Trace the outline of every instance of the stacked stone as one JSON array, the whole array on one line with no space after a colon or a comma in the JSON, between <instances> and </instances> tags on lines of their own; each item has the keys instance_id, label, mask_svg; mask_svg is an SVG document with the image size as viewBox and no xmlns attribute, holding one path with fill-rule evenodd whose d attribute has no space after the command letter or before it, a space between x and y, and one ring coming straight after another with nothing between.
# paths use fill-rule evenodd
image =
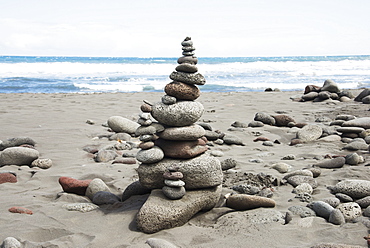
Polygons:
<instances>
[{"instance_id":1,"label":"stacked stone","mask_svg":"<svg viewBox=\"0 0 370 248\"><path fill-rule=\"evenodd\" d=\"M204 128L199 125L195 124L200 118L204 111L203 105L195 100L200 96L200 91L197 85L204 85L206 80L198 71L197 65L198 59L194 55L194 49L192 39L188 37L182 42L182 56L177 60L178 64L174 72L169 76L173 81L165 86L165 93L160 102L153 104L146 102L140 107L144 113L140 115L139 124L141 125L136 132L142 142L139 147L141 148L136 157L141 163L137 170L139 178L140 187L151 190L151 194L137 215L138 228L147 233L151 233L164 229L182 225L198 212L212 209L217 203L221 194L223 176L220 161L216 158L205 153L209 149L206 145L207 141Z\"/></svg>"},{"instance_id":2,"label":"stacked stone","mask_svg":"<svg viewBox=\"0 0 370 248\"><path fill-rule=\"evenodd\" d=\"M167 170L163 175L165 185L162 189L164 195L168 198L174 200L181 199L186 193L185 186L184 188L185 182L181 180L183 178L183 174L180 172L175 168L168 168L168 172Z\"/></svg>"}]
</instances>

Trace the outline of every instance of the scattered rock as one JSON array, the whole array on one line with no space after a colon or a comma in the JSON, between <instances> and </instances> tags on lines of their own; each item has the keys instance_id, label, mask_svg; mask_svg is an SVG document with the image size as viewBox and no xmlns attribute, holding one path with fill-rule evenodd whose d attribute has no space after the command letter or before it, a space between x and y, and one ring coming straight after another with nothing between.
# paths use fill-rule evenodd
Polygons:
<instances>
[{"instance_id":1,"label":"scattered rock","mask_svg":"<svg viewBox=\"0 0 370 248\"><path fill-rule=\"evenodd\" d=\"M370 181L366 180L345 180L338 183L334 186L328 187L334 194L338 193L342 193L347 195L353 198L359 199L368 196L370 196Z\"/></svg>"},{"instance_id":2,"label":"scattered rock","mask_svg":"<svg viewBox=\"0 0 370 248\"><path fill-rule=\"evenodd\" d=\"M140 125L137 123L126 118L119 116L110 116L107 122L110 129L111 128L114 132L119 133L125 133L134 134L136 130Z\"/></svg>"},{"instance_id":3,"label":"scattered rock","mask_svg":"<svg viewBox=\"0 0 370 248\"><path fill-rule=\"evenodd\" d=\"M39 152L35 149L23 147L11 147L4 149L0 154L0 166L9 165L31 165L32 162L39 157Z\"/></svg>"},{"instance_id":4,"label":"scattered rock","mask_svg":"<svg viewBox=\"0 0 370 248\"><path fill-rule=\"evenodd\" d=\"M346 161L347 160L343 157L336 157L336 158L324 160L319 162L313 165L322 168L330 168L328 169L335 168L342 168Z\"/></svg>"},{"instance_id":5,"label":"scattered rock","mask_svg":"<svg viewBox=\"0 0 370 248\"><path fill-rule=\"evenodd\" d=\"M80 195L85 195L86 191L86 190L88 186L92 180L80 180L68 177L60 177L59 179L59 183L62 187L63 191L67 193L72 193Z\"/></svg>"},{"instance_id":6,"label":"scattered rock","mask_svg":"<svg viewBox=\"0 0 370 248\"><path fill-rule=\"evenodd\" d=\"M27 214L31 215L34 213L31 210L23 207L14 206L16 207L12 207L8 209L8 211L14 213Z\"/></svg>"},{"instance_id":7,"label":"scattered rock","mask_svg":"<svg viewBox=\"0 0 370 248\"><path fill-rule=\"evenodd\" d=\"M39 159L36 159L32 162L30 167L37 167L43 169L47 169L51 167L52 165L52 160L47 158L41 159L42 158L37 158Z\"/></svg>"},{"instance_id":8,"label":"scattered rock","mask_svg":"<svg viewBox=\"0 0 370 248\"><path fill-rule=\"evenodd\" d=\"M242 194L234 194L227 198L226 202L226 206L232 208L236 210L241 211L257 208L262 207L275 207L275 201L269 198L257 196Z\"/></svg>"},{"instance_id":9,"label":"scattered rock","mask_svg":"<svg viewBox=\"0 0 370 248\"><path fill-rule=\"evenodd\" d=\"M3 242L0 247L3 248L21 248L22 246L22 245L16 238L12 237L8 237L4 239Z\"/></svg>"},{"instance_id":10,"label":"scattered rock","mask_svg":"<svg viewBox=\"0 0 370 248\"><path fill-rule=\"evenodd\" d=\"M325 202L321 201L316 201L311 204L312 209L315 211L316 215L322 217L326 219L329 219L331 212L335 209L332 206Z\"/></svg>"},{"instance_id":11,"label":"scattered rock","mask_svg":"<svg viewBox=\"0 0 370 248\"><path fill-rule=\"evenodd\" d=\"M323 132L321 127L317 125L312 125L310 124L305 126L297 132L297 138L303 141L303 142L307 142L314 141L320 138Z\"/></svg>"},{"instance_id":12,"label":"scattered rock","mask_svg":"<svg viewBox=\"0 0 370 248\"><path fill-rule=\"evenodd\" d=\"M103 180L99 178L94 178L89 184L86 190L86 191L85 195L91 199L92 201L93 199L95 194L100 191L105 191L110 192L110 191L109 187L105 184Z\"/></svg>"},{"instance_id":13,"label":"scattered rock","mask_svg":"<svg viewBox=\"0 0 370 248\"><path fill-rule=\"evenodd\" d=\"M83 213L92 211L99 208L99 206L92 203L72 203L68 204L63 204L65 205L61 206L69 211L78 211L83 212Z\"/></svg>"},{"instance_id":14,"label":"scattered rock","mask_svg":"<svg viewBox=\"0 0 370 248\"><path fill-rule=\"evenodd\" d=\"M0 184L7 183L15 183L17 182L17 178L15 172L14 174L9 172L10 173L6 172L0 172Z\"/></svg>"},{"instance_id":15,"label":"scattered rock","mask_svg":"<svg viewBox=\"0 0 370 248\"><path fill-rule=\"evenodd\" d=\"M167 241L162 239L156 238L148 238L145 243L149 245L152 248L178 248L178 247Z\"/></svg>"},{"instance_id":16,"label":"scattered rock","mask_svg":"<svg viewBox=\"0 0 370 248\"><path fill-rule=\"evenodd\" d=\"M351 221L357 217L361 216L362 214L361 207L355 202L346 202L348 203L343 203L338 206L337 209L341 211L346 221Z\"/></svg>"},{"instance_id":17,"label":"scattered rock","mask_svg":"<svg viewBox=\"0 0 370 248\"><path fill-rule=\"evenodd\" d=\"M344 216L342 212L338 209L335 209L330 213L328 221L333 224L338 225L344 224L345 222L346 221Z\"/></svg>"}]
</instances>

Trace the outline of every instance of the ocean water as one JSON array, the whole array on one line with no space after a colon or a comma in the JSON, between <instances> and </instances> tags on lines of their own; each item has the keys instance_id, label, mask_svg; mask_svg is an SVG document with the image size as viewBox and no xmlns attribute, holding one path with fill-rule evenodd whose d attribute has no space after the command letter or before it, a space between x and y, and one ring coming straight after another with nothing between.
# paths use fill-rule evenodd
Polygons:
<instances>
[{"instance_id":1,"label":"ocean water","mask_svg":"<svg viewBox=\"0 0 370 248\"><path fill-rule=\"evenodd\" d=\"M105 92L140 92L163 91L165 85L171 82L169 76L177 65L177 58L138 58L116 57L47 57L25 56L0 56L0 93L82 93ZM370 87L370 54L361 56L312 56L290 57L199 57L198 68L200 73L206 78L207 82L204 86L199 86L202 92L256 91L263 91L267 88L277 88L281 90L304 90L305 85L312 84L321 86L326 79L332 79L343 89L354 89L364 87Z\"/></svg>"}]
</instances>

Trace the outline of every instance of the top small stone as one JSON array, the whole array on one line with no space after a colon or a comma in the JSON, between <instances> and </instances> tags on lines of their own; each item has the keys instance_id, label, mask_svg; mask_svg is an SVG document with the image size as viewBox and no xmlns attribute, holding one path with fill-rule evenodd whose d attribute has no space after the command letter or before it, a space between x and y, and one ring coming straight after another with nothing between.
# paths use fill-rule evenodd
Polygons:
<instances>
[{"instance_id":1,"label":"top small stone","mask_svg":"<svg viewBox=\"0 0 370 248\"><path fill-rule=\"evenodd\" d=\"M191 41L191 37L186 37L182 43L180 44L183 46L192 46L193 44L192 39Z\"/></svg>"}]
</instances>

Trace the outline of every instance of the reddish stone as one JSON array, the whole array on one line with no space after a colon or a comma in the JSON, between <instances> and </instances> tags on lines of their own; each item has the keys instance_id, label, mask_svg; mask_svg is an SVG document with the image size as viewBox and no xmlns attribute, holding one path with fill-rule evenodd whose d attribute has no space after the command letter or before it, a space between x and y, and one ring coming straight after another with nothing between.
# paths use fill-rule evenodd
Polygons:
<instances>
[{"instance_id":1,"label":"reddish stone","mask_svg":"<svg viewBox=\"0 0 370 248\"><path fill-rule=\"evenodd\" d=\"M64 192L77 194L80 195L85 195L86 191L86 190L88 186L92 180L80 180L68 177L60 177L59 180L59 182L62 187L64 191Z\"/></svg>"},{"instance_id":2,"label":"reddish stone","mask_svg":"<svg viewBox=\"0 0 370 248\"><path fill-rule=\"evenodd\" d=\"M151 112L152 110L152 106L146 103L142 104L140 108L142 110L140 111L147 112Z\"/></svg>"},{"instance_id":3,"label":"reddish stone","mask_svg":"<svg viewBox=\"0 0 370 248\"><path fill-rule=\"evenodd\" d=\"M5 183L15 183L17 182L17 178L14 174L10 173L0 173L0 184Z\"/></svg>"},{"instance_id":4,"label":"reddish stone","mask_svg":"<svg viewBox=\"0 0 370 248\"><path fill-rule=\"evenodd\" d=\"M303 144L303 141L300 139L292 139L290 145L291 146L293 146L299 144Z\"/></svg>"},{"instance_id":5,"label":"reddish stone","mask_svg":"<svg viewBox=\"0 0 370 248\"><path fill-rule=\"evenodd\" d=\"M183 177L183 173L179 172L165 172L163 175L164 179L175 180L182 179Z\"/></svg>"},{"instance_id":6,"label":"reddish stone","mask_svg":"<svg viewBox=\"0 0 370 248\"><path fill-rule=\"evenodd\" d=\"M200 139L192 141L173 141L169 140L159 139L155 141L155 144L162 149L165 155L165 157L186 159L195 157L203 153L209 149L206 145L206 141L204 139L200 138Z\"/></svg>"},{"instance_id":7,"label":"reddish stone","mask_svg":"<svg viewBox=\"0 0 370 248\"><path fill-rule=\"evenodd\" d=\"M306 94L310 92L320 92L321 88L321 87L314 85L307 85L305 88L304 94Z\"/></svg>"},{"instance_id":8,"label":"reddish stone","mask_svg":"<svg viewBox=\"0 0 370 248\"><path fill-rule=\"evenodd\" d=\"M287 115L282 114L280 115L276 115L272 117L275 119L275 125L278 126L283 127L287 127L289 123L293 122L293 123L295 122L293 118Z\"/></svg>"},{"instance_id":9,"label":"reddish stone","mask_svg":"<svg viewBox=\"0 0 370 248\"><path fill-rule=\"evenodd\" d=\"M14 213L27 214L32 215L33 213L32 211L26 208L22 207L14 206L16 207L12 207L8 209L8 211Z\"/></svg>"},{"instance_id":10,"label":"reddish stone","mask_svg":"<svg viewBox=\"0 0 370 248\"><path fill-rule=\"evenodd\" d=\"M175 97L178 99L185 100L193 100L197 99L200 95L200 91L198 87L197 86L184 83L175 81L173 81L165 86L165 91L167 95Z\"/></svg>"}]
</instances>

